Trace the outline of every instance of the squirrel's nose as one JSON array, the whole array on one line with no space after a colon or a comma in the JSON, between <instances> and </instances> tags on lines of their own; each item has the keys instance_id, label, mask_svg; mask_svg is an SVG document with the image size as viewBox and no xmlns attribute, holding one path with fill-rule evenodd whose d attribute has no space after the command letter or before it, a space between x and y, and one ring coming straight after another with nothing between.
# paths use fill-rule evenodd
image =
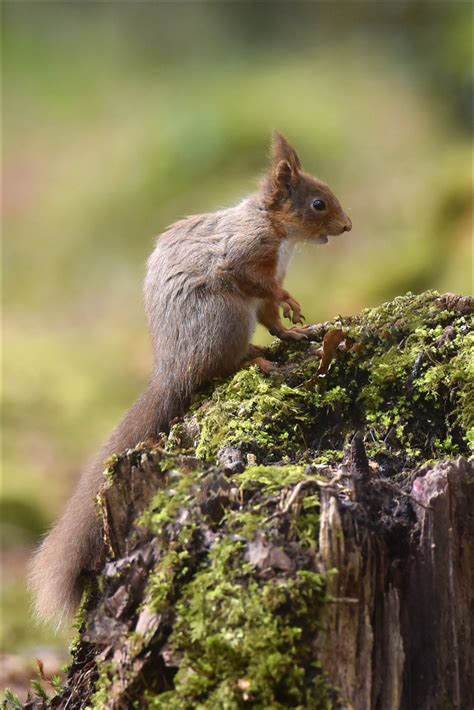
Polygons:
<instances>
[{"instance_id":1,"label":"squirrel's nose","mask_svg":"<svg viewBox=\"0 0 474 710\"><path fill-rule=\"evenodd\" d=\"M350 218L346 215L344 213L344 218L342 222L343 230L348 232L351 231L352 227L352 222Z\"/></svg>"}]
</instances>

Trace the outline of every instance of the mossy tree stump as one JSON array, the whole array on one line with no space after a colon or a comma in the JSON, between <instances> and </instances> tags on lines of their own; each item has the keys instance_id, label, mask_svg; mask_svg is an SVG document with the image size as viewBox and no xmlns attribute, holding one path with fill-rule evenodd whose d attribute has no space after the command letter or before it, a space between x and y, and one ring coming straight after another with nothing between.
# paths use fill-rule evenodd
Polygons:
<instances>
[{"instance_id":1,"label":"mossy tree stump","mask_svg":"<svg viewBox=\"0 0 474 710\"><path fill-rule=\"evenodd\" d=\"M65 690L50 702L55 708L168 708L172 709L329 708L430 710L436 708L471 708L474 703L474 471L467 459L469 430L473 423L471 299L431 293L401 297L358 316L314 327L319 343L275 344L266 354L278 367L269 377L249 368L203 393L190 412L154 447L144 445L111 460L99 501L108 555L104 570L92 582L79 616L79 629ZM347 332L346 347L336 351L331 369L322 377L318 349L325 334L333 328ZM27 707L42 707L37 697Z\"/></svg>"}]
</instances>

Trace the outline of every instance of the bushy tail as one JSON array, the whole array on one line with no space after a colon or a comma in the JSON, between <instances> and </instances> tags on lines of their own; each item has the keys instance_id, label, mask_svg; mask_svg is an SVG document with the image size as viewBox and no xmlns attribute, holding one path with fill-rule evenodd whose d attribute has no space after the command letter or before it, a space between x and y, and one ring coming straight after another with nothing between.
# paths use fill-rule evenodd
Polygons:
<instances>
[{"instance_id":1,"label":"bushy tail","mask_svg":"<svg viewBox=\"0 0 474 710\"><path fill-rule=\"evenodd\" d=\"M165 392L152 382L148 388L120 423L89 467L85 469L63 515L51 530L37 551L31 563L29 579L34 596L37 615L58 627L75 612L81 598L82 590L79 577L83 570L93 568L95 560L100 557L102 545L100 525L95 506L95 498L103 479L104 461L114 453L119 453L145 440L155 438L159 431L167 431L170 420L184 410L184 403L169 384Z\"/></svg>"}]
</instances>

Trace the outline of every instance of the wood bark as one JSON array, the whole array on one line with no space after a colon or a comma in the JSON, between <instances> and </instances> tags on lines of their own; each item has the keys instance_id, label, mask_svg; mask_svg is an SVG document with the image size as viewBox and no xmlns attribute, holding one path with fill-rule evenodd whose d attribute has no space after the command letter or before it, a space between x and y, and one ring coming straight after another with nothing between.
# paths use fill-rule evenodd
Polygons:
<instances>
[{"instance_id":1,"label":"wood bark","mask_svg":"<svg viewBox=\"0 0 474 710\"><path fill-rule=\"evenodd\" d=\"M354 710L406 708L425 710L436 710L449 700L452 707L468 709L474 705L474 484L473 466L461 457L456 461L442 463L417 472L411 485L410 498L379 481L372 481L367 488L365 501L347 505L336 495L323 491L320 542L320 560L326 568L336 567L340 572L329 585L335 601L328 609L326 630L318 639L320 658L333 683ZM389 516L382 514L374 524L374 501L379 512L386 507L394 509Z\"/></svg>"}]
</instances>

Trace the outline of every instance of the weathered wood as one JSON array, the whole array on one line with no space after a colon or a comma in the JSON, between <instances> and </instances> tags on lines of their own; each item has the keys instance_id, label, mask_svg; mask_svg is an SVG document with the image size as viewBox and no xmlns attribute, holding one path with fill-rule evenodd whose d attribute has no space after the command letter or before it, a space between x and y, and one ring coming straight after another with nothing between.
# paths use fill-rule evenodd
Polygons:
<instances>
[{"instance_id":1,"label":"weathered wood","mask_svg":"<svg viewBox=\"0 0 474 710\"><path fill-rule=\"evenodd\" d=\"M474 705L474 468L461 457L455 462L445 462L415 473L409 501L410 514L402 513L399 524L394 526L394 516L407 505L407 499L388 484L381 488L376 480L366 493L372 508L377 500L379 515L376 525L368 505L345 502L336 495L322 491L321 503L320 562L326 568L335 567L339 572L328 585L335 602L328 607L326 631L318 636L319 657L332 682L355 710L406 708L434 710L449 698L453 707L468 709ZM388 519L382 512L384 508L392 510Z\"/></svg>"}]
</instances>

